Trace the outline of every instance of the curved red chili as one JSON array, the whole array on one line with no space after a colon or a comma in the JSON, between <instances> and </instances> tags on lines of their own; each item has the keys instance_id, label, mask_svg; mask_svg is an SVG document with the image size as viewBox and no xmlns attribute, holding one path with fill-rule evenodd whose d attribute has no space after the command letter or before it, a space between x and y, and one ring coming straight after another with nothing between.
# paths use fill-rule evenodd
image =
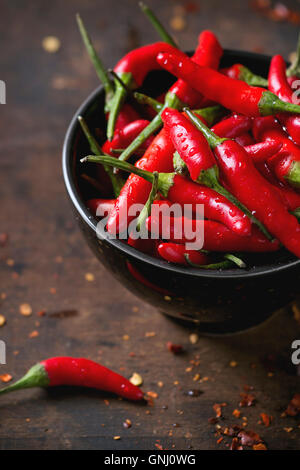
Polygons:
<instances>
[{"instance_id":1,"label":"curved red chili","mask_svg":"<svg viewBox=\"0 0 300 470\"><path fill-rule=\"evenodd\" d=\"M289 103L293 103L293 94L295 90L292 90L288 82L286 75L286 65L284 60L281 55L277 55L272 58L270 66L269 73L269 90L278 96L282 100ZM299 146L300 142L300 116L292 116L287 114L279 115L279 117L281 123L285 126L288 133Z\"/></svg>"},{"instance_id":2,"label":"curved red chili","mask_svg":"<svg viewBox=\"0 0 300 470\"><path fill-rule=\"evenodd\" d=\"M250 130L252 126L252 121L249 117L241 115L234 114L229 117L220 121L220 122L214 125L211 129L216 135L222 138L230 138L234 139L239 136Z\"/></svg>"},{"instance_id":3,"label":"curved red chili","mask_svg":"<svg viewBox=\"0 0 300 470\"><path fill-rule=\"evenodd\" d=\"M160 257L164 259L169 262L184 265L188 265L186 260L185 255L189 255L191 262L200 265L204 265L209 263L209 259L207 255L198 251L192 250L187 250L182 244L170 243L162 242L164 243L160 243L157 250Z\"/></svg>"},{"instance_id":4,"label":"curved red chili","mask_svg":"<svg viewBox=\"0 0 300 470\"><path fill-rule=\"evenodd\" d=\"M144 129L148 126L149 122L150 121L142 119L138 119L127 124L121 129L116 129L113 137L112 141L107 140L102 147L103 152L109 155L116 156L112 150L126 148L137 136ZM146 149L151 142L151 136L144 144L141 148Z\"/></svg>"},{"instance_id":5,"label":"curved red chili","mask_svg":"<svg viewBox=\"0 0 300 470\"><path fill-rule=\"evenodd\" d=\"M279 250L279 245L278 240L270 241L255 227L253 227L252 234L248 237L241 237L222 224L211 220L192 220L192 230L196 231L199 224L203 224L204 233L203 240L204 242L203 249L211 251L224 252L232 251L239 252L270 252ZM163 234L163 230L168 224L170 227L170 241L176 243L182 244L194 242L193 240L186 238L184 234L184 227L187 223L184 217L180 218L161 218L151 215L146 222L146 227L150 233L161 235Z\"/></svg>"},{"instance_id":6,"label":"curved red chili","mask_svg":"<svg viewBox=\"0 0 300 470\"><path fill-rule=\"evenodd\" d=\"M266 140L268 141L260 142L243 147L252 158L254 163L258 163L265 162L274 155L278 153L281 149L283 144L279 141L273 140Z\"/></svg>"},{"instance_id":7,"label":"curved red chili","mask_svg":"<svg viewBox=\"0 0 300 470\"><path fill-rule=\"evenodd\" d=\"M289 138L276 119L271 116L261 118L256 118L253 122L253 126L252 130L256 140L271 140L281 142L282 146L279 152L275 156L268 160L268 164L270 164L278 179L284 183L288 183L299 188L300 184L300 148Z\"/></svg>"},{"instance_id":8,"label":"curved red chili","mask_svg":"<svg viewBox=\"0 0 300 470\"><path fill-rule=\"evenodd\" d=\"M241 64L235 64L230 67L221 69L220 72L221 72L231 78L241 80L245 82L250 85L255 86L268 87L268 80L263 77L260 76L255 74L248 68Z\"/></svg>"},{"instance_id":9,"label":"curved red chili","mask_svg":"<svg viewBox=\"0 0 300 470\"><path fill-rule=\"evenodd\" d=\"M128 380L117 373L91 360L82 358L62 357L54 357L41 362L32 367L25 376L15 383L1 390L0 394L22 389L36 387L48 387L64 385L86 387L114 393L129 400L134 400L138 401L143 399L143 392L136 386L132 384Z\"/></svg>"},{"instance_id":10,"label":"curved red chili","mask_svg":"<svg viewBox=\"0 0 300 470\"><path fill-rule=\"evenodd\" d=\"M251 158L243 148L233 140L224 140L219 138L209 129L201 123L202 130L210 145L213 148L222 173L231 189L238 199L257 215L257 217L267 228L286 248L300 258L300 226L296 218L290 214L273 188L261 175L257 170L252 162Z\"/></svg>"},{"instance_id":11,"label":"curved red chili","mask_svg":"<svg viewBox=\"0 0 300 470\"><path fill-rule=\"evenodd\" d=\"M164 68L179 78L183 79L206 97L219 103L225 107L233 111L250 117L254 117L262 115L276 114L281 112L300 113L300 106L282 101L274 94L261 88L251 86L244 82L230 78L214 70L207 67L202 67L196 64L183 54L175 53L159 53L157 59L159 64Z\"/></svg>"}]
</instances>

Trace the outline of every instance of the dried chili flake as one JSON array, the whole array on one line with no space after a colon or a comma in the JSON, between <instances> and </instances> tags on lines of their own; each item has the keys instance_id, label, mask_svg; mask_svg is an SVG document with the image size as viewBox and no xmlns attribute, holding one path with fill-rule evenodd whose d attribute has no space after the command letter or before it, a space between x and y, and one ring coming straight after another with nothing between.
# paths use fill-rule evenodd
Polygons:
<instances>
[{"instance_id":1,"label":"dried chili flake","mask_svg":"<svg viewBox=\"0 0 300 470\"><path fill-rule=\"evenodd\" d=\"M237 409L233 410L233 411L232 415L237 418L239 418L241 414L241 413L242 412Z\"/></svg>"},{"instance_id":2,"label":"dried chili flake","mask_svg":"<svg viewBox=\"0 0 300 470\"><path fill-rule=\"evenodd\" d=\"M257 444L254 444L252 448L252 449L256 451L261 450L267 450L267 448L265 444L261 443Z\"/></svg>"},{"instance_id":3,"label":"dried chili flake","mask_svg":"<svg viewBox=\"0 0 300 470\"><path fill-rule=\"evenodd\" d=\"M195 374L195 376L193 377L193 381L195 382L200 380L201 377L199 373Z\"/></svg>"},{"instance_id":4,"label":"dried chili flake","mask_svg":"<svg viewBox=\"0 0 300 470\"><path fill-rule=\"evenodd\" d=\"M176 355L177 354L181 354L183 351L183 346L179 344L175 344L169 341L168 343L167 341L167 349L171 352Z\"/></svg>"},{"instance_id":5,"label":"dried chili flake","mask_svg":"<svg viewBox=\"0 0 300 470\"><path fill-rule=\"evenodd\" d=\"M30 305L26 303L20 305L19 310L20 314L24 316L30 316L32 313L32 309Z\"/></svg>"},{"instance_id":6,"label":"dried chili flake","mask_svg":"<svg viewBox=\"0 0 300 470\"><path fill-rule=\"evenodd\" d=\"M39 336L39 332L36 330L35 330L31 332L28 336L30 339L35 338Z\"/></svg>"},{"instance_id":7,"label":"dried chili flake","mask_svg":"<svg viewBox=\"0 0 300 470\"><path fill-rule=\"evenodd\" d=\"M222 408L228 405L226 404L228 403L217 403L213 405L213 410L214 410L216 414L216 418L220 418L222 415Z\"/></svg>"},{"instance_id":8,"label":"dried chili flake","mask_svg":"<svg viewBox=\"0 0 300 470\"><path fill-rule=\"evenodd\" d=\"M156 333L154 332L146 332L145 335L146 338L148 338L156 336Z\"/></svg>"},{"instance_id":9,"label":"dried chili flake","mask_svg":"<svg viewBox=\"0 0 300 470\"><path fill-rule=\"evenodd\" d=\"M238 438L234 437L232 440L230 447L230 450L243 450L243 447L242 447Z\"/></svg>"},{"instance_id":10,"label":"dried chili flake","mask_svg":"<svg viewBox=\"0 0 300 470\"><path fill-rule=\"evenodd\" d=\"M286 409L285 413L290 416L297 416L300 412L300 394L295 394L292 399L288 405L287 409Z\"/></svg>"},{"instance_id":11,"label":"dried chili flake","mask_svg":"<svg viewBox=\"0 0 300 470\"><path fill-rule=\"evenodd\" d=\"M148 391L147 394L147 396L154 399L158 398L158 393L153 391Z\"/></svg>"},{"instance_id":12,"label":"dried chili flake","mask_svg":"<svg viewBox=\"0 0 300 470\"><path fill-rule=\"evenodd\" d=\"M158 387L162 388L164 385L165 384L161 381L160 381L157 383Z\"/></svg>"},{"instance_id":13,"label":"dried chili flake","mask_svg":"<svg viewBox=\"0 0 300 470\"><path fill-rule=\"evenodd\" d=\"M11 381L13 377L9 374L2 374L1 376L0 374L0 379L3 383L7 383Z\"/></svg>"},{"instance_id":14,"label":"dried chili flake","mask_svg":"<svg viewBox=\"0 0 300 470\"><path fill-rule=\"evenodd\" d=\"M42 317L46 315L46 311L45 310L41 310L36 314L40 317Z\"/></svg>"},{"instance_id":15,"label":"dried chili flake","mask_svg":"<svg viewBox=\"0 0 300 470\"><path fill-rule=\"evenodd\" d=\"M130 337L128 334L124 334L126 335L123 335L122 339L124 340L122 341L127 341L131 338Z\"/></svg>"},{"instance_id":16,"label":"dried chili flake","mask_svg":"<svg viewBox=\"0 0 300 470\"><path fill-rule=\"evenodd\" d=\"M13 259L9 258L6 260L6 262L7 266L11 267L14 266L15 262Z\"/></svg>"},{"instance_id":17,"label":"dried chili flake","mask_svg":"<svg viewBox=\"0 0 300 470\"><path fill-rule=\"evenodd\" d=\"M242 445L244 446L251 447L256 444L258 444L262 442L262 440L258 434L253 431L249 430L244 430L240 431L237 437L239 438Z\"/></svg>"},{"instance_id":18,"label":"dried chili flake","mask_svg":"<svg viewBox=\"0 0 300 470\"><path fill-rule=\"evenodd\" d=\"M155 447L159 450L163 450L163 448L161 444L155 443Z\"/></svg>"},{"instance_id":19,"label":"dried chili flake","mask_svg":"<svg viewBox=\"0 0 300 470\"><path fill-rule=\"evenodd\" d=\"M267 427L269 427L273 419L273 417L268 415L269 414L263 413L261 413L260 416L263 424Z\"/></svg>"},{"instance_id":20,"label":"dried chili flake","mask_svg":"<svg viewBox=\"0 0 300 470\"><path fill-rule=\"evenodd\" d=\"M220 444L224 439L222 436L217 440L217 444Z\"/></svg>"},{"instance_id":21,"label":"dried chili flake","mask_svg":"<svg viewBox=\"0 0 300 470\"><path fill-rule=\"evenodd\" d=\"M241 392L240 394L241 400L239 404L240 407L249 407L254 405L256 400L256 398L254 394L247 393Z\"/></svg>"}]
</instances>

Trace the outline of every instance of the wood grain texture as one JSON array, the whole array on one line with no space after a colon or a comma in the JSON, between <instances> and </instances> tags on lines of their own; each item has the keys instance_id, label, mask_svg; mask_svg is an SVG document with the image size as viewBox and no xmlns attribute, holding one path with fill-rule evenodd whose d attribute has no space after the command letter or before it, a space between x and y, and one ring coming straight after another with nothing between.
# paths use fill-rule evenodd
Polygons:
<instances>
[{"instance_id":1,"label":"wood grain texture","mask_svg":"<svg viewBox=\"0 0 300 470\"><path fill-rule=\"evenodd\" d=\"M280 312L267 323L247 333L224 338L202 338L193 346L189 340L190 330L160 315L151 307L131 295L104 270L90 252L76 226L64 188L61 171L61 148L67 125L77 107L98 82L81 43L75 22L75 12L81 13L105 63L110 67L130 48L156 40L156 34L139 11L135 0L48 1L2 1L0 77L7 84L7 104L1 106L0 147L1 151L0 168L1 232L9 234L9 242L0 249L0 292L7 295L0 302L0 313L6 316L7 323L0 331L0 338L7 342L7 366L0 365L0 374L8 372L17 378L36 361L55 355L87 356L129 376L135 371L143 375L145 391L157 391L154 407L132 404L98 392L66 389L50 390L30 390L0 397L0 449L155 449L158 442L167 449L225 449L225 440L218 446L214 427L207 422L213 415L213 403L225 402L223 426L243 422L232 415L245 384L253 386L257 399L256 406L240 410L248 419L248 428L260 433L270 449L299 449L299 420L279 417L293 395L300 390L296 368L290 364L291 341L300 337L299 327L289 307ZM200 8L184 15L189 27L175 34L183 49L193 49L197 33L204 28L212 28L226 47L282 53L286 58L295 45L298 28L287 23L276 23L260 16L248 7L247 1L189 1ZM166 25L181 2L153 0L148 1ZM42 39L50 34L61 39L61 49L55 54L48 54L42 47ZM166 348L166 341L183 344L187 352L181 356L173 356ZM31 317L22 317L19 312L19 305L28 302L34 310ZM258 423L261 411L275 417L269 428ZM265 364L266 355L276 365L272 376ZM187 396L189 389L200 389L203 393L198 397ZM126 417L133 421L130 430L122 427ZM85 273L94 273L94 282L86 281ZM192 380L197 372L203 380L199 384ZM35 329L40 336L30 339L29 335ZM47 312L42 318L37 315L41 309ZM156 332L154 337L146 337L146 332ZM237 361L237 367L230 367L230 361ZM195 357L200 365L189 364ZM296 8L297 1L288 3ZM291 433L283 429L293 427ZM112 440L117 434L121 440ZM64 315L60 311L72 311Z\"/></svg>"}]
</instances>

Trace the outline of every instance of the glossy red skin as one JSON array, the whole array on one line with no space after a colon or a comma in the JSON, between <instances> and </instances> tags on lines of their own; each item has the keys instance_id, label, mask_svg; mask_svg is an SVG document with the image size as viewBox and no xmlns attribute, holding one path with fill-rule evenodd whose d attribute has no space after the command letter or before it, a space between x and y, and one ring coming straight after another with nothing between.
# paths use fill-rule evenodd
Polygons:
<instances>
[{"instance_id":1,"label":"glossy red skin","mask_svg":"<svg viewBox=\"0 0 300 470\"><path fill-rule=\"evenodd\" d=\"M117 73L131 73L136 87L141 86L147 74L152 70L159 69L160 67L157 62L156 59L157 54L162 51L175 52L177 49L170 45L164 42L158 42L140 47L131 51L122 58L117 64L113 70Z\"/></svg>"},{"instance_id":2,"label":"glossy red skin","mask_svg":"<svg viewBox=\"0 0 300 470\"><path fill-rule=\"evenodd\" d=\"M223 225L217 222L209 220L199 221L194 220L193 231L197 228L196 224L203 223L204 225L204 243L203 248L210 251L225 252L231 251L240 252L264 252L275 251L279 249L279 243L275 241L270 242L259 230L257 227L253 227L251 236L247 237L241 237L236 234ZM168 224L167 220L160 220L155 217L151 216L147 219L146 224L148 230L161 235L163 224ZM175 228L176 226L174 218L170 218L170 241L181 244L191 243L191 240L186 239L183 234L178 235ZM181 217L182 224L185 224L185 218Z\"/></svg>"},{"instance_id":3,"label":"glossy red skin","mask_svg":"<svg viewBox=\"0 0 300 470\"><path fill-rule=\"evenodd\" d=\"M265 226L286 248L300 258L300 226L296 218L290 214L273 188L261 175L255 167L250 157L242 146L231 140L227 140L215 148L215 154L218 161L221 172L235 195L249 210L254 211L256 216Z\"/></svg>"},{"instance_id":4,"label":"glossy red skin","mask_svg":"<svg viewBox=\"0 0 300 470\"><path fill-rule=\"evenodd\" d=\"M128 124L136 120L140 119L140 115L136 112L134 108L127 103L125 103L122 107L118 115L115 127L115 131L120 130L121 130ZM108 116L109 112L107 115Z\"/></svg>"},{"instance_id":5,"label":"glossy red skin","mask_svg":"<svg viewBox=\"0 0 300 470\"><path fill-rule=\"evenodd\" d=\"M94 215L96 215L97 211L98 208L102 210L103 216L105 216L109 215L112 211L116 203L116 199L104 199L94 198L96 199L91 199L87 201L87 206Z\"/></svg>"},{"instance_id":6,"label":"glossy red skin","mask_svg":"<svg viewBox=\"0 0 300 470\"><path fill-rule=\"evenodd\" d=\"M126 399L138 401L143 399L143 392L136 386L130 383L127 379L107 368L91 360L82 358L60 357L54 357L41 362L49 378L49 386L54 386L65 385L87 387L114 393Z\"/></svg>"},{"instance_id":7,"label":"glossy red skin","mask_svg":"<svg viewBox=\"0 0 300 470\"><path fill-rule=\"evenodd\" d=\"M170 137L175 148L187 166L192 180L196 181L200 175L201 171L209 169L216 165L216 161L207 141L201 132L193 125L191 121L178 111L174 109L166 108L161 116Z\"/></svg>"},{"instance_id":8,"label":"glossy red skin","mask_svg":"<svg viewBox=\"0 0 300 470\"><path fill-rule=\"evenodd\" d=\"M217 69L221 58L223 54L223 50L216 36L210 30L205 30L198 36L198 45L194 54L191 59L194 62L200 65L209 67L213 69ZM174 84L169 91L175 94L182 102L191 107L202 106L203 108L203 95L197 91L183 80L179 79Z\"/></svg>"},{"instance_id":9,"label":"glossy red skin","mask_svg":"<svg viewBox=\"0 0 300 470\"><path fill-rule=\"evenodd\" d=\"M139 119L131 122L121 129L116 130L113 137L112 141L107 140L102 147L103 152L109 155L117 157L113 150L116 149L121 149L125 148L130 145L133 140L148 126L149 120ZM140 147L146 149L149 144L149 139Z\"/></svg>"},{"instance_id":10,"label":"glossy red skin","mask_svg":"<svg viewBox=\"0 0 300 470\"><path fill-rule=\"evenodd\" d=\"M230 67L221 69L220 72L231 78L235 79L240 80L241 72L241 68L244 66L241 64L235 64Z\"/></svg>"},{"instance_id":11,"label":"glossy red skin","mask_svg":"<svg viewBox=\"0 0 300 470\"><path fill-rule=\"evenodd\" d=\"M133 247L139 251L153 256L157 256L157 249L159 242L158 240L149 239L145 239L137 238L139 239L134 239L130 236L129 235L128 241L128 245Z\"/></svg>"},{"instance_id":12,"label":"glossy red skin","mask_svg":"<svg viewBox=\"0 0 300 470\"><path fill-rule=\"evenodd\" d=\"M255 144L255 142L251 135L247 132L242 134L241 135L236 137L235 140L236 142L245 147L247 146L251 146L251 145Z\"/></svg>"},{"instance_id":13,"label":"glossy red skin","mask_svg":"<svg viewBox=\"0 0 300 470\"><path fill-rule=\"evenodd\" d=\"M185 245L173 243L167 243L163 242L158 247L158 252L159 256L169 262L184 265L188 265L184 255L188 254L191 261L193 263L201 265L208 264L210 259L203 253L197 251L191 250L186 250L184 246Z\"/></svg>"},{"instance_id":14,"label":"glossy red skin","mask_svg":"<svg viewBox=\"0 0 300 470\"><path fill-rule=\"evenodd\" d=\"M251 117L260 116L259 103L265 90L261 88L251 86L240 80L230 78L214 70L207 67L202 67L191 61L188 57L181 53L162 53L158 54L157 60L160 65L174 75L184 80L207 98L214 101L235 112Z\"/></svg>"},{"instance_id":15,"label":"glossy red skin","mask_svg":"<svg viewBox=\"0 0 300 470\"><path fill-rule=\"evenodd\" d=\"M242 211L224 197L208 187L203 186L191 181L180 175L174 175L173 184L168 193L168 199L175 204L176 202L182 205L187 204L191 204L193 207L193 212L196 212L196 204L204 204L204 216L209 219L221 222L234 232L242 236L249 236L251 232L251 221Z\"/></svg>"},{"instance_id":16,"label":"glossy red skin","mask_svg":"<svg viewBox=\"0 0 300 470\"><path fill-rule=\"evenodd\" d=\"M288 187L278 186L273 185L276 191L281 198L283 203L285 204L289 211L292 211L299 208L300 206L300 194L294 191Z\"/></svg>"},{"instance_id":17,"label":"glossy red skin","mask_svg":"<svg viewBox=\"0 0 300 470\"><path fill-rule=\"evenodd\" d=\"M214 125L211 129L216 135L222 138L231 138L233 139L243 134L251 129L252 125L252 121L250 117L235 114L227 118L222 120L218 123Z\"/></svg>"},{"instance_id":18,"label":"glossy red skin","mask_svg":"<svg viewBox=\"0 0 300 470\"><path fill-rule=\"evenodd\" d=\"M127 228L128 224L132 221L134 217L128 217L127 220L120 220L119 215L121 208L127 206L128 209L132 204L145 204L148 198L151 188L151 184L137 175L131 174L123 187L119 196L115 207L110 216L107 224L107 228L110 233L114 233L114 227L116 227L117 233L122 232ZM165 130L163 128L150 145L144 155L136 164L138 168L150 171L167 172L173 171L173 158L174 148Z\"/></svg>"},{"instance_id":19,"label":"glossy red skin","mask_svg":"<svg viewBox=\"0 0 300 470\"><path fill-rule=\"evenodd\" d=\"M278 153L281 149L283 144L279 141L265 140L267 141L256 143L252 145L246 146L244 148L251 157L252 157L254 164L262 162L266 162L269 158Z\"/></svg>"},{"instance_id":20,"label":"glossy red skin","mask_svg":"<svg viewBox=\"0 0 300 470\"><path fill-rule=\"evenodd\" d=\"M268 163L272 168L279 180L285 184L287 183L286 178L290 170L290 167L293 161L300 161L300 149L293 141L289 139L287 135L278 122L273 116L265 116L267 117L256 118L253 122L253 126L252 130L256 140L271 140L281 142L282 146L279 152L268 160Z\"/></svg>"},{"instance_id":21,"label":"glossy red skin","mask_svg":"<svg viewBox=\"0 0 300 470\"><path fill-rule=\"evenodd\" d=\"M269 90L275 94L283 101L293 103L293 94L295 90L292 89L287 79L286 74L286 65L284 60L281 55L277 55L272 58L269 70ZM279 117L280 121L286 128L288 133L299 146L300 143L300 116L294 115L285 114L281 114Z\"/></svg>"}]
</instances>

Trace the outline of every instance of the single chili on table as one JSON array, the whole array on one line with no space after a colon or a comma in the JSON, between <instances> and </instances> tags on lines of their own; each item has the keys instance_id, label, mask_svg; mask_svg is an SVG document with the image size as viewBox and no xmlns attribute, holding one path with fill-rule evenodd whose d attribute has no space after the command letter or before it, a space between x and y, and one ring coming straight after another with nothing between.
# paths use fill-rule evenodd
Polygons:
<instances>
[{"instance_id":1,"label":"single chili on table","mask_svg":"<svg viewBox=\"0 0 300 470\"><path fill-rule=\"evenodd\" d=\"M17 390L36 387L49 387L65 385L74 386L86 387L114 393L126 399L138 401L143 399L143 392L128 380L117 373L93 361L84 358L62 357L54 357L40 362L35 365L27 372L25 376L15 383L8 386L0 390L0 394L11 392Z\"/></svg>"},{"instance_id":2,"label":"single chili on table","mask_svg":"<svg viewBox=\"0 0 300 470\"><path fill-rule=\"evenodd\" d=\"M204 135L208 141L216 156L222 175L237 198L251 210L255 212L257 217L266 227L286 248L300 258L300 226L296 218L290 214L273 188L256 169L250 157L244 149L244 148L232 140L219 138L209 129L202 123L195 120L193 114L189 110L185 110L191 120L196 124L198 129L201 128Z\"/></svg>"},{"instance_id":3,"label":"single chili on table","mask_svg":"<svg viewBox=\"0 0 300 470\"><path fill-rule=\"evenodd\" d=\"M230 78L217 71L206 67L200 66L192 61L183 53L175 52L177 53L159 53L157 59L158 63L164 68L179 78L183 79L206 97L222 105L226 108L241 114L251 117L261 116L286 112L300 114L300 106L290 103L283 102L275 95L269 91L259 87L253 87L242 81Z\"/></svg>"}]
</instances>

